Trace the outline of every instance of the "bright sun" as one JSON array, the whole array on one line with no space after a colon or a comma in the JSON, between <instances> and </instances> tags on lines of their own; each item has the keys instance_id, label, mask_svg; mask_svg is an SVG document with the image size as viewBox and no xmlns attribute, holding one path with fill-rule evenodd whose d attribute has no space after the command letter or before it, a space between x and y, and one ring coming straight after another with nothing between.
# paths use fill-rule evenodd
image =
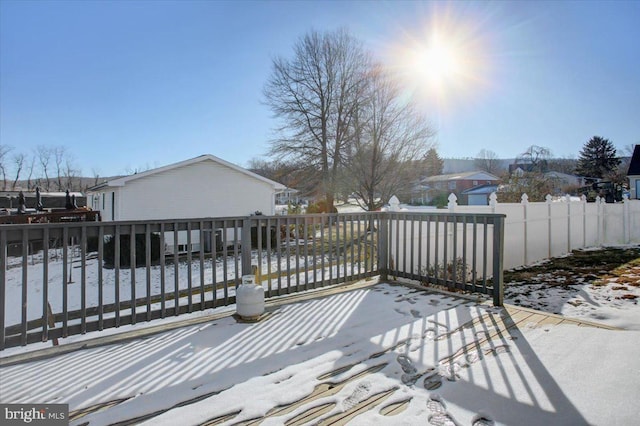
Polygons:
<instances>
[{"instance_id":1,"label":"bright sun","mask_svg":"<svg viewBox=\"0 0 640 426\"><path fill-rule=\"evenodd\" d=\"M486 35L481 27L452 13L436 14L417 31L406 31L401 38L390 45L388 62L400 80L410 96L429 105L434 105L444 111L462 103L466 105L489 86L489 63L487 53Z\"/></svg>"},{"instance_id":2,"label":"bright sun","mask_svg":"<svg viewBox=\"0 0 640 426\"><path fill-rule=\"evenodd\" d=\"M420 46L413 49L409 54L414 57L410 61L414 63L409 66L414 68L415 77L424 79L435 89L440 90L444 89L447 84L457 77L460 71L459 67L460 63L456 49L451 46L446 44L440 37L434 36L429 45L425 47Z\"/></svg>"}]
</instances>

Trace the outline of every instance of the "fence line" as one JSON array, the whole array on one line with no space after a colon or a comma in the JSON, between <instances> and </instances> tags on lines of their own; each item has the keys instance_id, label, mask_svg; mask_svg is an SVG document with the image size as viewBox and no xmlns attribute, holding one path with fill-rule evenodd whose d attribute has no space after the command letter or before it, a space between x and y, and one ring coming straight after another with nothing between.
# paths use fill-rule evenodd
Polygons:
<instances>
[{"instance_id":1,"label":"fence line","mask_svg":"<svg viewBox=\"0 0 640 426\"><path fill-rule=\"evenodd\" d=\"M401 212L396 199L392 199L390 212L223 218L175 219L161 221L83 222L0 226L0 349L63 337L233 304L241 276L251 273L254 265L268 298L374 276L408 278L425 283L492 295L496 305L502 304L502 271L566 253L574 249L602 245L640 243L640 200L626 200L622 203L608 204L599 199L593 204L566 198L560 201L530 202L524 195L521 203L498 203L494 195L489 206L459 206L452 194L447 211Z\"/></svg>"},{"instance_id":2,"label":"fence line","mask_svg":"<svg viewBox=\"0 0 640 426\"><path fill-rule=\"evenodd\" d=\"M234 304L235 290L243 277L257 269L257 282L262 284L267 298L328 286L378 275L384 280L389 276L401 276L427 283L493 294L495 304L502 304L502 254L504 215L488 213L478 214L426 213L410 215L382 212L363 213L187 219L152 221L84 222L14 225L0 225L0 349L59 338ZM448 258L453 258L453 269L447 269ZM460 239L472 235L471 243Z\"/></svg>"},{"instance_id":3,"label":"fence line","mask_svg":"<svg viewBox=\"0 0 640 426\"><path fill-rule=\"evenodd\" d=\"M523 194L521 203L499 203L494 192L488 206L458 206L455 194L450 195L448 208L449 212L468 213L500 213L506 215L505 230L505 268L508 269L531 264L541 260L566 254L575 249L606 245L640 244L640 200L630 200L625 198L622 203L605 203L604 199L598 197L595 203L587 203L585 196L578 200L567 197L555 201L548 195L545 202L529 202L527 195Z\"/></svg>"}]
</instances>

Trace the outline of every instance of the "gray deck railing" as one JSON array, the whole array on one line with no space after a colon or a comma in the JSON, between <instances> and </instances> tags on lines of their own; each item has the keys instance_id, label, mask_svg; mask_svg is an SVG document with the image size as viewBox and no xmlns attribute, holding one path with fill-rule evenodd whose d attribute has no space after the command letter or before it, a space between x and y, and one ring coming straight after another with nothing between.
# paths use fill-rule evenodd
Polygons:
<instances>
[{"instance_id":1,"label":"gray deck railing","mask_svg":"<svg viewBox=\"0 0 640 426\"><path fill-rule=\"evenodd\" d=\"M388 262L380 269L390 275L416 280L422 283L445 287L451 290L461 290L469 292L477 292L492 295L494 305L502 305L503 301L502 277L503 273L504 229L505 216L497 214L463 214L442 212L420 213L396 213L389 213L383 224L386 228L384 232L388 241L382 244L388 251L380 262Z\"/></svg>"},{"instance_id":2,"label":"gray deck railing","mask_svg":"<svg viewBox=\"0 0 640 426\"><path fill-rule=\"evenodd\" d=\"M502 257L504 216L491 214L403 213L374 212L370 213L268 216L117 222L85 222L19 225L0 225L0 349L58 338L235 304L235 290L244 274L256 274L256 281L262 284L267 298L308 290L378 275L385 279L398 276L432 284L490 294L498 305L502 303Z\"/></svg>"}]
</instances>

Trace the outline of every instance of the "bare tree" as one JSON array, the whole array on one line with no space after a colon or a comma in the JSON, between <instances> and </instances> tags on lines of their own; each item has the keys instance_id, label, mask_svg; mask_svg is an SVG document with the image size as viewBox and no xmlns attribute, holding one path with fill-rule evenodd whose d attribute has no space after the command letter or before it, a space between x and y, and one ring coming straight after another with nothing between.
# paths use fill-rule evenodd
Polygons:
<instances>
[{"instance_id":1,"label":"bare tree","mask_svg":"<svg viewBox=\"0 0 640 426\"><path fill-rule=\"evenodd\" d=\"M319 180L318 175L318 170L313 167L309 167L304 164L295 164L291 161L256 159L255 158L249 161L248 169L253 172L267 178L283 184L290 188L293 188L300 191L300 195L306 196L313 195L316 188L316 184Z\"/></svg>"},{"instance_id":2,"label":"bare tree","mask_svg":"<svg viewBox=\"0 0 640 426\"><path fill-rule=\"evenodd\" d=\"M131 165L127 165L124 169L124 173L127 175L132 175L145 172L152 169L151 165L148 163L144 164L137 167L132 167Z\"/></svg>"},{"instance_id":3,"label":"bare tree","mask_svg":"<svg viewBox=\"0 0 640 426\"><path fill-rule=\"evenodd\" d=\"M551 152L549 148L533 145L516 158L516 163L523 165L527 165L527 170L524 171L542 173L547 171L548 167L548 163L551 156Z\"/></svg>"},{"instance_id":4,"label":"bare tree","mask_svg":"<svg viewBox=\"0 0 640 426\"><path fill-rule=\"evenodd\" d=\"M320 33L312 31L303 36L294 46L294 53L291 59L277 58L272 61L272 71L264 89L265 102L280 121L278 130L279 137L271 143L270 154L292 161L297 164L305 164L320 171L319 192L323 194L328 208L332 208L338 174L347 149L353 138L352 124L365 85L370 59L360 43L344 29L333 32Z\"/></svg>"},{"instance_id":5,"label":"bare tree","mask_svg":"<svg viewBox=\"0 0 640 426\"><path fill-rule=\"evenodd\" d=\"M564 158L553 158L548 160L548 166L549 170L567 174L573 174L577 165L577 160L574 158L570 158L566 157Z\"/></svg>"},{"instance_id":6,"label":"bare tree","mask_svg":"<svg viewBox=\"0 0 640 426\"><path fill-rule=\"evenodd\" d=\"M623 154L622 155L629 158L630 159L633 155L635 148L635 144L626 144L617 151ZM637 143L640 144L640 142Z\"/></svg>"},{"instance_id":7,"label":"bare tree","mask_svg":"<svg viewBox=\"0 0 640 426\"><path fill-rule=\"evenodd\" d=\"M31 182L33 175L35 167L36 157L35 155L32 155L29 162L27 164L27 173L28 171L27 178L27 190L31 190L32 186Z\"/></svg>"},{"instance_id":8,"label":"bare tree","mask_svg":"<svg viewBox=\"0 0 640 426\"><path fill-rule=\"evenodd\" d=\"M6 191L7 187L7 180L6 176L7 172L7 167L8 155L13 148L7 145L0 145L0 173L2 174L3 182L3 191Z\"/></svg>"},{"instance_id":9,"label":"bare tree","mask_svg":"<svg viewBox=\"0 0 640 426\"><path fill-rule=\"evenodd\" d=\"M607 177L614 182L622 184L628 184L627 172L628 172L635 147L635 144L628 144L617 150L619 157L620 162L615 170Z\"/></svg>"},{"instance_id":10,"label":"bare tree","mask_svg":"<svg viewBox=\"0 0 640 426\"><path fill-rule=\"evenodd\" d=\"M421 170L413 161L423 158L430 147L429 139L434 134L422 116L418 114L414 105L402 98L401 90L388 74L378 65L369 75L367 91L361 102L355 122L356 128L354 143L348 163L346 177L353 187L360 205L368 211L379 209L392 195L406 192L408 186L418 178Z\"/></svg>"},{"instance_id":11,"label":"bare tree","mask_svg":"<svg viewBox=\"0 0 640 426\"><path fill-rule=\"evenodd\" d=\"M56 182L58 191L62 191L66 189L63 182L65 163L66 148L62 146L56 146L50 149L53 154L56 170Z\"/></svg>"},{"instance_id":12,"label":"bare tree","mask_svg":"<svg viewBox=\"0 0 640 426\"><path fill-rule=\"evenodd\" d=\"M545 201L546 195L554 193L553 181L546 178L542 173L526 172L522 175L509 175L507 172L502 179L502 183L499 187L497 196L500 202L505 202L516 203L521 201L522 194L526 193L530 202L538 202Z\"/></svg>"},{"instance_id":13,"label":"bare tree","mask_svg":"<svg viewBox=\"0 0 640 426\"><path fill-rule=\"evenodd\" d=\"M634 144L628 144L616 150L618 156L617 158L619 162L615 168L603 175L604 178L618 185L628 187L629 184L628 173L635 146Z\"/></svg>"},{"instance_id":14,"label":"bare tree","mask_svg":"<svg viewBox=\"0 0 640 426\"><path fill-rule=\"evenodd\" d=\"M99 169L95 168L92 168L92 173L94 181L93 182L93 186L97 186L99 183L100 176L100 172Z\"/></svg>"},{"instance_id":15,"label":"bare tree","mask_svg":"<svg viewBox=\"0 0 640 426\"><path fill-rule=\"evenodd\" d=\"M26 154L22 153L17 153L13 155L13 160L15 175L12 185L12 191L15 191L21 172L27 159Z\"/></svg>"},{"instance_id":16,"label":"bare tree","mask_svg":"<svg viewBox=\"0 0 640 426\"><path fill-rule=\"evenodd\" d=\"M257 158L254 158L249 161L248 170L259 175L275 181L281 182L277 179L282 173L282 164L280 161L276 160L269 161L269 160Z\"/></svg>"},{"instance_id":17,"label":"bare tree","mask_svg":"<svg viewBox=\"0 0 640 426\"><path fill-rule=\"evenodd\" d=\"M510 202L519 202L523 193L527 193L529 201L544 201L546 195L554 193L554 184L553 179L547 177L545 174L548 170L551 153L550 149L536 145L532 145L523 153L516 158L516 164L521 168L521 173L508 173L503 176L502 183L498 193L499 200Z\"/></svg>"},{"instance_id":18,"label":"bare tree","mask_svg":"<svg viewBox=\"0 0 640 426\"><path fill-rule=\"evenodd\" d=\"M46 191L50 191L50 180L48 172L49 165L51 158L52 152L50 148L42 145L39 145L36 149L35 154L37 158L40 168L45 180L45 187Z\"/></svg>"},{"instance_id":19,"label":"bare tree","mask_svg":"<svg viewBox=\"0 0 640 426\"><path fill-rule=\"evenodd\" d=\"M249 163L248 169L253 172L259 175L283 184L291 188L295 187L295 183L291 183L291 179L293 178L296 171L296 167L292 163L283 161L275 160L270 161L263 159L259 159L253 158Z\"/></svg>"},{"instance_id":20,"label":"bare tree","mask_svg":"<svg viewBox=\"0 0 640 426\"><path fill-rule=\"evenodd\" d=\"M79 179L80 172L75 166L73 162L73 157L69 154L67 154L64 165L63 173L64 181L63 183L64 189L76 190L80 191L84 188L81 188L81 183ZM77 184L75 181L78 180ZM59 180L62 181L62 179Z\"/></svg>"},{"instance_id":21,"label":"bare tree","mask_svg":"<svg viewBox=\"0 0 640 426\"><path fill-rule=\"evenodd\" d=\"M481 149L474 159L474 163L477 168L486 172L496 175L499 173L500 163L497 154L493 151L485 149Z\"/></svg>"}]
</instances>

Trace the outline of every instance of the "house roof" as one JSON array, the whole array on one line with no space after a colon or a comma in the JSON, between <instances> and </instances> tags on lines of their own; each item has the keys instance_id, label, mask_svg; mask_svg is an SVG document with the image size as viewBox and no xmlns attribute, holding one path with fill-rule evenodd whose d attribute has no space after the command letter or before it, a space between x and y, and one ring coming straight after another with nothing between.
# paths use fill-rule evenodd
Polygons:
<instances>
[{"instance_id":1,"label":"house roof","mask_svg":"<svg viewBox=\"0 0 640 426\"><path fill-rule=\"evenodd\" d=\"M293 188L285 187L284 188L277 191L278 194L295 194L300 192L300 191Z\"/></svg>"},{"instance_id":2,"label":"house roof","mask_svg":"<svg viewBox=\"0 0 640 426\"><path fill-rule=\"evenodd\" d=\"M270 185L277 191L282 191L286 189L286 186L259 175L241 167L221 159L210 154L206 154L200 156L143 172L121 177L107 181L99 185L89 188L89 191L95 191L105 187L125 186L128 182L145 177L168 171L174 169L205 161L211 161L224 166L241 173L247 176L264 182Z\"/></svg>"},{"instance_id":3,"label":"house roof","mask_svg":"<svg viewBox=\"0 0 640 426\"><path fill-rule=\"evenodd\" d=\"M578 179L581 177L579 176L565 173L554 171L550 171L543 174L547 177L562 179Z\"/></svg>"},{"instance_id":4,"label":"house roof","mask_svg":"<svg viewBox=\"0 0 640 426\"><path fill-rule=\"evenodd\" d=\"M490 173L483 171L474 171L470 172L439 175L427 177L422 182L438 182L443 181L466 180L481 180L498 181L499 179L498 177Z\"/></svg>"},{"instance_id":5,"label":"house roof","mask_svg":"<svg viewBox=\"0 0 640 426\"><path fill-rule=\"evenodd\" d=\"M634 151L632 156L627 174L629 176L633 176L640 175L640 145L635 145Z\"/></svg>"},{"instance_id":6,"label":"house roof","mask_svg":"<svg viewBox=\"0 0 640 426\"><path fill-rule=\"evenodd\" d=\"M498 188L498 184L484 184L486 185L481 185L462 191L462 194L491 194L492 192L496 192Z\"/></svg>"},{"instance_id":7,"label":"house roof","mask_svg":"<svg viewBox=\"0 0 640 426\"><path fill-rule=\"evenodd\" d=\"M517 163L509 164L508 169L509 173L513 173L515 171L519 169L524 172L532 172L535 166L534 163L526 162L515 162Z\"/></svg>"}]
</instances>

